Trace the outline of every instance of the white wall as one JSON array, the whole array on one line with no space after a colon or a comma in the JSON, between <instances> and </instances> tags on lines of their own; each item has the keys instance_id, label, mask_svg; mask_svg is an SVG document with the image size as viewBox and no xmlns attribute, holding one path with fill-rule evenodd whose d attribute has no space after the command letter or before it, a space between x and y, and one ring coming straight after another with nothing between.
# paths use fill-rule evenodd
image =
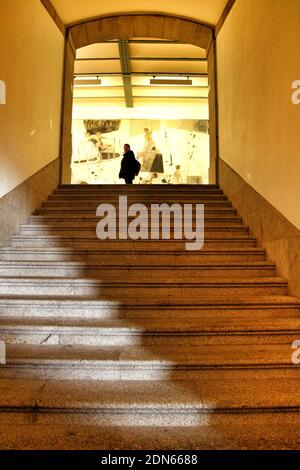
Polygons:
<instances>
[{"instance_id":1,"label":"white wall","mask_svg":"<svg viewBox=\"0 0 300 470\"><path fill-rule=\"evenodd\" d=\"M199 119L208 120L209 116L208 101L173 99L164 102L163 100L150 102L151 100L144 101L142 100L135 100L135 104L134 108L126 108L123 100L118 103L112 102L110 105L98 103L94 105L86 103L78 104L75 99L73 107L73 119Z\"/></svg>"},{"instance_id":2,"label":"white wall","mask_svg":"<svg viewBox=\"0 0 300 470\"><path fill-rule=\"evenodd\" d=\"M228 164L292 223L300 229L300 212L299 208L300 194L299 176L300 172L300 106L292 104L292 83L300 78L300 0L237 0L217 39L219 111L220 126L219 131L220 157Z\"/></svg>"},{"instance_id":3,"label":"white wall","mask_svg":"<svg viewBox=\"0 0 300 470\"><path fill-rule=\"evenodd\" d=\"M64 40L63 36L39 0L0 0L0 79L6 83L6 104L0 106L0 198L59 156L60 115L61 105Z\"/></svg>"}]
</instances>

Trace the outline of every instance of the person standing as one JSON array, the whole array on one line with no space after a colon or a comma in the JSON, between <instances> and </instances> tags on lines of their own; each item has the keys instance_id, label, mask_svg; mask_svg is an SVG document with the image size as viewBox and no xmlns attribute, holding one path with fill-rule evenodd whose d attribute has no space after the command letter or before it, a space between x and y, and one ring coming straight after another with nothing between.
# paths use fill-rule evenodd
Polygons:
<instances>
[{"instance_id":1,"label":"person standing","mask_svg":"<svg viewBox=\"0 0 300 470\"><path fill-rule=\"evenodd\" d=\"M119 175L119 178L125 180L126 184L133 184L134 179L137 174L137 162L135 158L134 152L131 149L129 144L125 144L124 147L124 152L123 158L121 162L121 167Z\"/></svg>"}]
</instances>

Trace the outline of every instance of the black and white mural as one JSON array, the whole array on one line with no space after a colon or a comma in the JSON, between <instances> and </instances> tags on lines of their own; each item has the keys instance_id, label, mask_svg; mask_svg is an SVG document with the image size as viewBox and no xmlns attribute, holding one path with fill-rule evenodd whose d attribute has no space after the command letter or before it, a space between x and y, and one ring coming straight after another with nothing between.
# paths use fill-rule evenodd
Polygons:
<instances>
[{"instance_id":1,"label":"black and white mural","mask_svg":"<svg viewBox=\"0 0 300 470\"><path fill-rule=\"evenodd\" d=\"M122 184L118 177L124 144L128 142L141 164L141 173L134 183L147 184L160 183L171 184L195 184L208 183L209 157L209 134L208 121L202 120L158 120L127 119L123 120L73 120L73 130L72 183L103 184Z\"/></svg>"}]
</instances>

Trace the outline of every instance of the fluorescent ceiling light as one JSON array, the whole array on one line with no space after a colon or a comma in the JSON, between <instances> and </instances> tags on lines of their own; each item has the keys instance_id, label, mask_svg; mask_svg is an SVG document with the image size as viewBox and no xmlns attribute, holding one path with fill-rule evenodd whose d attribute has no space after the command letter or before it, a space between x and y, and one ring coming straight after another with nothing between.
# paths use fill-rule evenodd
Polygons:
<instances>
[{"instance_id":1,"label":"fluorescent ceiling light","mask_svg":"<svg viewBox=\"0 0 300 470\"><path fill-rule=\"evenodd\" d=\"M193 83L191 79L170 78L169 78L152 78L154 79L150 79L150 85L173 85L180 86L180 85L184 86L189 85L189 87Z\"/></svg>"},{"instance_id":2,"label":"fluorescent ceiling light","mask_svg":"<svg viewBox=\"0 0 300 470\"><path fill-rule=\"evenodd\" d=\"M91 87L96 86L94 87L101 86L101 80L97 78L98 79L75 79L74 82L74 87Z\"/></svg>"}]
</instances>

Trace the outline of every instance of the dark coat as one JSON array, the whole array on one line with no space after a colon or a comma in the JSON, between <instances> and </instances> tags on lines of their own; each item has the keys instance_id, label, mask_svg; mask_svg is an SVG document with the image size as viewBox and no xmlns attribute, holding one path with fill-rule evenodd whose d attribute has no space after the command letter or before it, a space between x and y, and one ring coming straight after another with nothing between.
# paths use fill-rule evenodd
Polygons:
<instances>
[{"instance_id":1,"label":"dark coat","mask_svg":"<svg viewBox=\"0 0 300 470\"><path fill-rule=\"evenodd\" d=\"M119 174L119 178L124 178L122 179L129 178L134 178L136 174L136 161L135 156L132 150L129 150L129 151L125 153L121 162L121 169Z\"/></svg>"}]
</instances>

